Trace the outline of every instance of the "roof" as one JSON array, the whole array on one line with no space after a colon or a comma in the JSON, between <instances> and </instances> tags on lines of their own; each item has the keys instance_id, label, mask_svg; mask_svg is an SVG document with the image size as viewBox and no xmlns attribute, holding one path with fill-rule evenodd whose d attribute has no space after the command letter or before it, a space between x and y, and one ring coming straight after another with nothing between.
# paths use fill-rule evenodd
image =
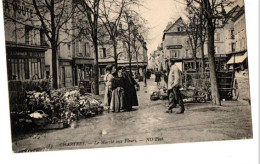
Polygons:
<instances>
[{"instance_id":1,"label":"roof","mask_svg":"<svg viewBox=\"0 0 260 164\"><path fill-rule=\"evenodd\" d=\"M164 33L166 32L170 32L169 31L174 25L176 25L177 22L182 21L184 20L180 17L171 25L166 27L166 30L165 28Z\"/></svg>"},{"instance_id":2,"label":"roof","mask_svg":"<svg viewBox=\"0 0 260 164\"><path fill-rule=\"evenodd\" d=\"M168 31L173 28L172 27L176 25L178 22L183 21L183 20L180 16L174 23L170 25L169 23L164 31L163 37L163 41L164 39L166 34L175 33L175 32ZM180 33L185 33L186 32L182 32ZM179 33L181 32L177 32Z\"/></svg>"},{"instance_id":3,"label":"roof","mask_svg":"<svg viewBox=\"0 0 260 164\"><path fill-rule=\"evenodd\" d=\"M234 22L238 20L241 16L245 14L245 10L244 6L242 7L241 7L237 14L232 18L232 22L233 20Z\"/></svg>"}]
</instances>

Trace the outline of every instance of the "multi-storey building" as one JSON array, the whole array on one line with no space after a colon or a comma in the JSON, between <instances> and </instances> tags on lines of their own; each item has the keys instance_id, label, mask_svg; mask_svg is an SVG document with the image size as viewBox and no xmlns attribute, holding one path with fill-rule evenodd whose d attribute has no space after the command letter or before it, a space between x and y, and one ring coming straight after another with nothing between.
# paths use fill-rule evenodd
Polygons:
<instances>
[{"instance_id":1,"label":"multi-storey building","mask_svg":"<svg viewBox=\"0 0 260 164\"><path fill-rule=\"evenodd\" d=\"M28 3L21 1L3 0L4 14L4 20L6 44L7 67L8 73L8 80L21 80L38 79L42 79L46 77L45 70L45 53L49 47L46 43L43 31L39 27L39 22L31 21L35 19L35 15L32 14L35 13L33 6Z\"/></svg>"},{"instance_id":2,"label":"multi-storey building","mask_svg":"<svg viewBox=\"0 0 260 164\"><path fill-rule=\"evenodd\" d=\"M188 43L188 37L183 26L183 20L181 17L178 19L173 23L169 23L164 31L163 37L162 42L163 40L163 50L165 58L177 58L175 59L191 58L192 56L191 49Z\"/></svg>"},{"instance_id":3,"label":"multi-storey building","mask_svg":"<svg viewBox=\"0 0 260 164\"><path fill-rule=\"evenodd\" d=\"M240 7L238 5L234 7L230 12L232 12L232 16L231 17L227 22L223 28L224 29L225 39L225 43L224 41L225 47L225 54L229 55L235 52L235 30L234 23L233 19L236 14L240 11Z\"/></svg>"},{"instance_id":4,"label":"multi-storey building","mask_svg":"<svg viewBox=\"0 0 260 164\"><path fill-rule=\"evenodd\" d=\"M246 69L248 66L248 59L247 46L246 33L245 14L244 6L239 9L239 10L233 18L232 20L234 23L234 40L235 40L232 54L230 55L232 55L228 62L227 63L230 69L233 69L234 66L236 70L237 69L243 70Z\"/></svg>"},{"instance_id":5,"label":"multi-storey building","mask_svg":"<svg viewBox=\"0 0 260 164\"><path fill-rule=\"evenodd\" d=\"M136 40L135 47L131 46L131 70L134 71L139 71L139 74L143 75L142 74L142 69L143 67L147 67L148 62L147 51L146 43L143 37L140 35L141 36L137 39ZM108 65L114 65L115 61L113 45L112 41L108 37L103 39L105 40L101 42L100 42L98 48L99 46L99 74L102 81L103 78L104 73L105 75L105 67ZM117 44L117 63L119 67L123 66L129 69L129 58L127 46L125 44L121 39L118 39Z\"/></svg>"}]
</instances>

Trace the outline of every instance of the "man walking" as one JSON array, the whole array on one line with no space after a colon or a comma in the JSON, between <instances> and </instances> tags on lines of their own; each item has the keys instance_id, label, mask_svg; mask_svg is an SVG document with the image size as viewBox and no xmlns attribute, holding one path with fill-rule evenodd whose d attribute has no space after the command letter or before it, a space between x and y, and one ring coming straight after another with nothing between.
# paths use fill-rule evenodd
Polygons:
<instances>
[{"instance_id":1,"label":"man walking","mask_svg":"<svg viewBox=\"0 0 260 164\"><path fill-rule=\"evenodd\" d=\"M177 66L176 67L176 63L175 65L176 60L173 59L169 60L170 64L170 70L168 78L168 85L169 105L167 113L172 113L172 109L175 108L178 103L180 107L180 111L176 113L179 114L183 114L185 110L182 98L180 91L181 83L182 81L181 72Z\"/></svg>"}]
</instances>

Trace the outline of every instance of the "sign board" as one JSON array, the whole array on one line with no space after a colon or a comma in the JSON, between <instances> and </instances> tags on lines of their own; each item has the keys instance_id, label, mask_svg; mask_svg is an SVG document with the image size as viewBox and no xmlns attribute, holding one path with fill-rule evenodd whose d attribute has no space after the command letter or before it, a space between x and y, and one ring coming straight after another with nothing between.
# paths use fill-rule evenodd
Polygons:
<instances>
[{"instance_id":1,"label":"sign board","mask_svg":"<svg viewBox=\"0 0 260 164\"><path fill-rule=\"evenodd\" d=\"M4 0L3 2L4 12L5 16L6 16L13 19L22 21L31 20L33 17L33 15L35 12L32 4L25 1L15 0Z\"/></svg>"},{"instance_id":2,"label":"sign board","mask_svg":"<svg viewBox=\"0 0 260 164\"><path fill-rule=\"evenodd\" d=\"M168 50L169 49L182 49L182 45L169 45L171 46L166 46Z\"/></svg>"}]
</instances>

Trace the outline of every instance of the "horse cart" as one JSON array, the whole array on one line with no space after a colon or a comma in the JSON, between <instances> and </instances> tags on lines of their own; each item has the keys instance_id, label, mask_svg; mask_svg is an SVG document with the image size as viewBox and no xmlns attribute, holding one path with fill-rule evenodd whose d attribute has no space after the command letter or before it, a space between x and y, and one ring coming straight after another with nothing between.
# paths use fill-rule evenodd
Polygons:
<instances>
[{"instance_id":1,"label":"horse cart","mask_svg":"<svg viewBox=\"0 0 260 164\"><path fill-rule=\"evenodd\" d=\"M237 100L239 96L238 83L236 78L235 77L235 72L233 71L219 71L221 72L217 72L217 81L219 90L220 98L220 99L225 100Z\"/></svg>"}]
</instances>

